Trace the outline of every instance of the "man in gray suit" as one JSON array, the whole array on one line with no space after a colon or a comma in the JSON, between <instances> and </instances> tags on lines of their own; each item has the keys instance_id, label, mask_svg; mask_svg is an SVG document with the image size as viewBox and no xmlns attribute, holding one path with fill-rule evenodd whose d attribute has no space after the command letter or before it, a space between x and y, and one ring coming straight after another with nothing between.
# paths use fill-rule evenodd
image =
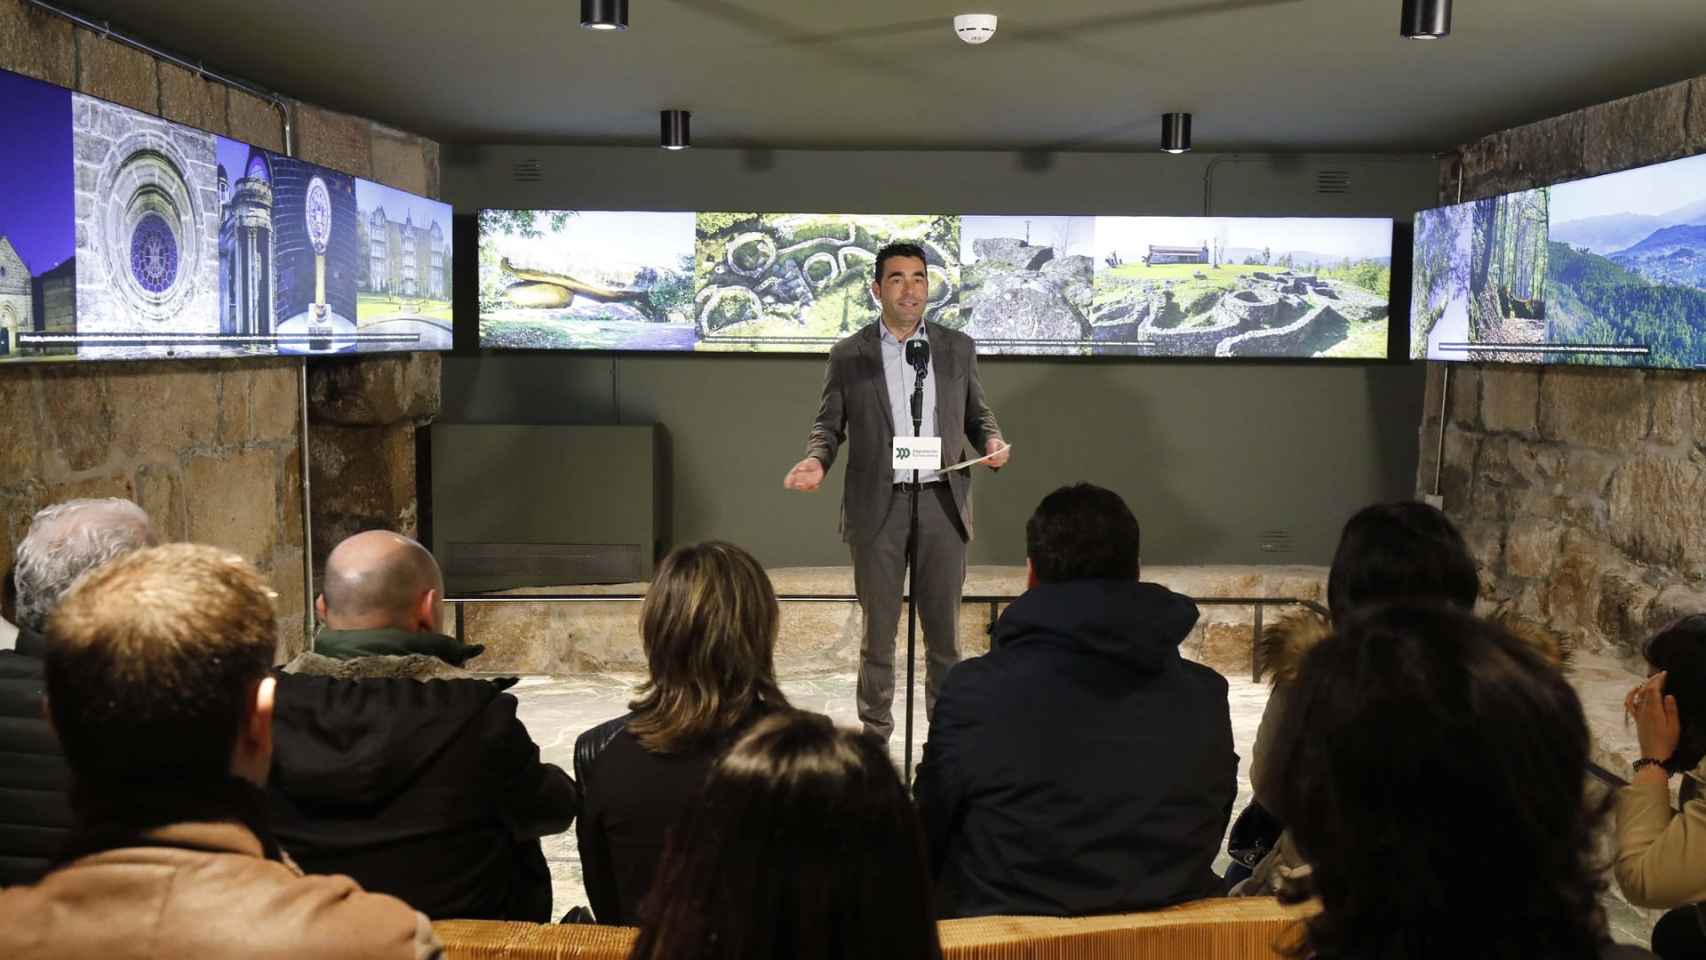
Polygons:
<instances>
[{"instance_id":1,"label":"man in gray suit","mask_svg":"<svg viewBox=\"0 0 1706 960\"><path fill-rule=\"evenodd\" d=\"M882 304L882 318L839 341L831 350L820 408L807 442L807 456L785 476L785 489L816 491L844 441L851 444L840 523L844 541L850 545L864 628L856 704L865 730L887 739L893 728L895 641L905 580L911 471L892 468L892 438L913 435L911 400L916 375L906 358L906 342L920 338L930 345L923 389L922 437L940 437L944 466L960 461L967 447L989 456L988 467L1001 468L1010 456L993 413L985 403L977 369L974 340L958 331L923 322L930 289L924 250L915 244L893 243L878 252L872 291ZM973 534L969 471L920 472L915 588L919 615L927 649L926 708L928 717L947 671L959 660L958 617L966 565L966 547Z\"/></svg>"}]
</instances>

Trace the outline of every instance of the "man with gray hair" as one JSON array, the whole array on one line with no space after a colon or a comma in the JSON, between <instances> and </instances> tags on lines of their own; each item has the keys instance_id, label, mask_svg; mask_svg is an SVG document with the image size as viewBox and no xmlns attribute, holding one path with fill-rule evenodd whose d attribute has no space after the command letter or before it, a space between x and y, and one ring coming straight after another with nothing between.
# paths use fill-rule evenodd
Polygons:
<instances>
[{"instance_id":1,"label":"man with gray hair","mask_svg":"<svg viewBox=\"0 0 1706 960\"><path fill-rule=\"evenodd\" d=\"M50 506L35 514L25 537L16 550L14 573L19 631L15 650L0 651L0 887L33 882L51 866L73 823L67 792L70 777L58 741L44 716L44 629L47 619L79 576L119 556L158 543L147 513L129 499L75 499Z\"/></svg>"}]
</instances>

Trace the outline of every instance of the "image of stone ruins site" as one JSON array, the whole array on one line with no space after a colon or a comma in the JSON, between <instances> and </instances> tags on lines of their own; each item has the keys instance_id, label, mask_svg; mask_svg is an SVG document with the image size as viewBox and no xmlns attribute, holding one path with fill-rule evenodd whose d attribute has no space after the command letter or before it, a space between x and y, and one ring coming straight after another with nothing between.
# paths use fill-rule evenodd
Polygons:
<instances>
[{"instance_id":1,"label":"image of stone ruins site","mask_svg":"<svg viewBox=\"0 0 1706 960\"><path fill-rule=\"evenodd\" d=\"M1063 353L1187 356L1386 357L1391 269L1383 260L1355 260L1259 250L1151 246L1141 262L1125 263L1112 253L1100 267L1086 255L1057 256L1053 247L1005 237L985 237L973 240L974 261L962 268L961 315L967 318L963 328L990 353ZM1064 342L1077 342L1078 350L1063 349Z\"/></svg>"}]
</instances>

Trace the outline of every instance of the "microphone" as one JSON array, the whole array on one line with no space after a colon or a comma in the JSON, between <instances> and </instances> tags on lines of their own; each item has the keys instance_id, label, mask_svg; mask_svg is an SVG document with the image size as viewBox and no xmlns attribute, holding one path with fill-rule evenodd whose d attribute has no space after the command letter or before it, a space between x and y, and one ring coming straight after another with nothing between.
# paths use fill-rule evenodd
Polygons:
<instances>
[{"instance_id":1,"label":"microphone","mask_svg":"<svg viewBox=\"0 0 1706 960\"><path fill-rule=\"evenodd\" d=\"M908 340L905 346L905 361L923 375L928 364L930 351L929 341L922 339Z\"/></svg>"},{"instance_id":2,"label":"microphone","mask_svg":"<svg viewBox=\"0 0 1706 960\"><path fill-rule=\"evenodd\" d=\"M924 339L911 339L905 343L905 361L914 368L916 373L914 389L911 399L911 412L915 436L921 428L923 412L923 389L929 357L929 342Z\"/></svg>"}]
</instances>

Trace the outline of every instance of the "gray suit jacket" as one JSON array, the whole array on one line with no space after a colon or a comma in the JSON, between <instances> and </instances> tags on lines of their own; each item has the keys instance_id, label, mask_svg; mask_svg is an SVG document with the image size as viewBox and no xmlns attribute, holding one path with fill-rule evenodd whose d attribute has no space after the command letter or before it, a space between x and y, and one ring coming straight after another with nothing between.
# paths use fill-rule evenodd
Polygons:
<instances>
[{"instance_id":1,"label":"gray suit jacket","mask_svg":"<svg viewBox=\"0 0 1706 960\"><path fill-rule=\"evenodd\" d=\"M868 544L883 526L892 497L893 475L891 451L895 430L882 363L879 320L842 339L831 349L820 407L807 444L807 455L818 459L828 471L844 441L850 446L840 528L846 543ZM926 324L936 387L936 412L944 465L959 462L968 447L983 456L989 439L1002 436L994 414L986 404L979 379L973 338L937 324ZM970 470L962 470L946 475L968 541L973 534Z\"/></svg>"}]
</instances>

